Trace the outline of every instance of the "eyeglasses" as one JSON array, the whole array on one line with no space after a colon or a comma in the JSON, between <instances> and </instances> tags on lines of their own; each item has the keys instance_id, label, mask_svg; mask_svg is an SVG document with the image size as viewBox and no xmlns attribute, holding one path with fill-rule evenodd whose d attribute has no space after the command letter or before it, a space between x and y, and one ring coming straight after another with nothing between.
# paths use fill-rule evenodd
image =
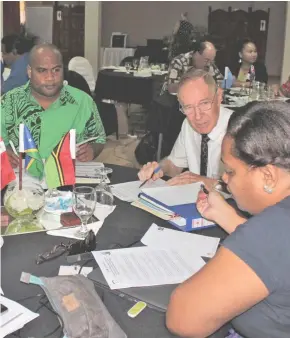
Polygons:
<instances>
[{"instance_id":1,"label":"eyeglasses","mask_svg":"<svg viewBox=\"0 0 290 338\"><path fill-rule=\"evenodd\" d=\"M41 264L44 262L52 260L59 257L65 253L67 252L71 255L79 254L81 253L94 251L96 247L96 237L93 231L91 229L88 234L84 240L80 240L73 243L69 242L68 243L68 244L61 243L53 247L52 250L46 252L38 255L36 259L36 264Z\"/></svg>"},{"instance_id":2,"label":"eyeglasses","mask_svg":"<svg viewBox=\"0 0 290 338\"><path fill-rule=\"evenodd\" d=\"M183 107L180 103L179 106L179 110L185 115L189 115L196 111L197 107L200 112L205 112L211 109L216 96L217 90L218 89L216 89L212 100L206 100L201 102L197 105L189 105L185 107Z\"/></svg>"}]
</instances>

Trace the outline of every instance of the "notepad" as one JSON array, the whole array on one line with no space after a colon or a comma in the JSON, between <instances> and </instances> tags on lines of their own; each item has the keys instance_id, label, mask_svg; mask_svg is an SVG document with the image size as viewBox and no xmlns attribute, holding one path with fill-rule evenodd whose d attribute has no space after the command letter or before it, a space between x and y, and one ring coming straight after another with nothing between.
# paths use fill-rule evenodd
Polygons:
<instances>
[{"instance_id":1,"label":"notepad","mask_svg":"<svg viewBox=\"0 0 290 338\"><path fill-rule=\"evenodd\" d=\"M147 189L146 185L142 190L142 193L153 199L158 201L165 205L170 206L181 205L186 204L195 203L197 199L200 190L201 182L196 183L191 184L176 186L170 186L166 185L166 186L154 189Z\"/></svg>"}]
</instances>

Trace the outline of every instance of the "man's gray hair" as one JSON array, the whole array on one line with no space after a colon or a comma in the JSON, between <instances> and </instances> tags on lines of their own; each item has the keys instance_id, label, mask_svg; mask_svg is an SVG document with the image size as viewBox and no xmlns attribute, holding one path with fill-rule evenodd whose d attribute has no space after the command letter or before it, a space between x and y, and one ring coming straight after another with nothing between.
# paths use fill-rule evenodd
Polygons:
<instances>
[{"instance_id":1,"label":"man's gray hair","mask_svg":"<svg viewBox=\"0 0 290 338\"><path fill-rule=\"evenodd\" d=\"M202 69L191 68L182 76L180 82L179 81L178 91L180 90L182 86L188 82L193 81L200 79L203 79L204 81L213 92L215 92L217 88L217 85L215 80L212 75L208 74L210 73Z\"/></svg>"}]
</instances>

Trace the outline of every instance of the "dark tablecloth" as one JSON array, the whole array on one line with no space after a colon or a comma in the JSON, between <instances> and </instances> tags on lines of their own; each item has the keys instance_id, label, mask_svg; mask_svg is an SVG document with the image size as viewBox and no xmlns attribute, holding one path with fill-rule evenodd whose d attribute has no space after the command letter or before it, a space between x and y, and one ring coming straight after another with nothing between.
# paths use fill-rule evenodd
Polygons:
<instances>
[{"instance_id":1,"label":"dark tablecloth","mask_svg":"<svg viewBox=\"0 0 290 338\"><path fill-rule=\"evenodd\" d=\"M1 253L1 285L6 297L17 300L43 293L39 286L23 284L19 281L22 270L38 276L52 277L58 275L59 265L68 265L64 257L38 265L34 264L37 255L51 248L62 241L66 242L69 240L58 237L50 236L44 232L32 234L4 237L4 243ZM113 244L119 244L127 246L136 241L140 240L153 222L160 226L171 227L170 224L148 213L116 199L116 209L105 221L97 236L97 250L109 248ZM147 307L141 314L134 319L128 318L127 311L134 304L126 299L99 288L95 288L103 299L104 303L113 317L130 338L162 338L175 337L165 328L165 314ZM56 317L45 308L41 308L39 317L25 326L21 331L21 337L29 337L42 338L58 326L59 322ZM111 183L120 183L137 179L137 170L118 166L108 165L114 169L111 179ZM219 227L215 227L196 232L206 235L224 238L226 233ZM34 312L39 305L38 298L33 298L20 302ZM63 337L59 331L49 337ZM224 334L220 332L213 337L223 338Z\"/></svg>"},{"instance_id":2,"label":"dark tablecloth","mask_svg":"<svg viewBox=\"0 0 290 338\"><path fill-rule=\"evenodd\" d=\"M118 72L111 70L106 70L99 71L95 89L95 97L98 99L109 99L114 100L119 102L139 104L145 106L149 106L152 100L153 94L153 83L161 76L155 75L148 77L138 77L134 76L132 72L129 74L122 72Z\"/></svg>"}]
</instances>

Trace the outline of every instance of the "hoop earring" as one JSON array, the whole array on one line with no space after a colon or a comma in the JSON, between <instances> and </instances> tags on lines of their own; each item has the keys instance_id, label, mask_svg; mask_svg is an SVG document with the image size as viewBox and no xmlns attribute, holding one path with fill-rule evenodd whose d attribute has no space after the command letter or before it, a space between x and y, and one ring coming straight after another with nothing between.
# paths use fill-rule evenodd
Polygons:
<instances>
[{"instance_id":1,"label":"hoop earring","mask_svg":"<svg viewBox=\"0 0 290 338\"><path fill-rule=\"evenodd\" d=\"M273 191L274 190L270 187L266 185L265 184L263 188L266 193L271 194Z\"/></svg>"}]
</instances>

